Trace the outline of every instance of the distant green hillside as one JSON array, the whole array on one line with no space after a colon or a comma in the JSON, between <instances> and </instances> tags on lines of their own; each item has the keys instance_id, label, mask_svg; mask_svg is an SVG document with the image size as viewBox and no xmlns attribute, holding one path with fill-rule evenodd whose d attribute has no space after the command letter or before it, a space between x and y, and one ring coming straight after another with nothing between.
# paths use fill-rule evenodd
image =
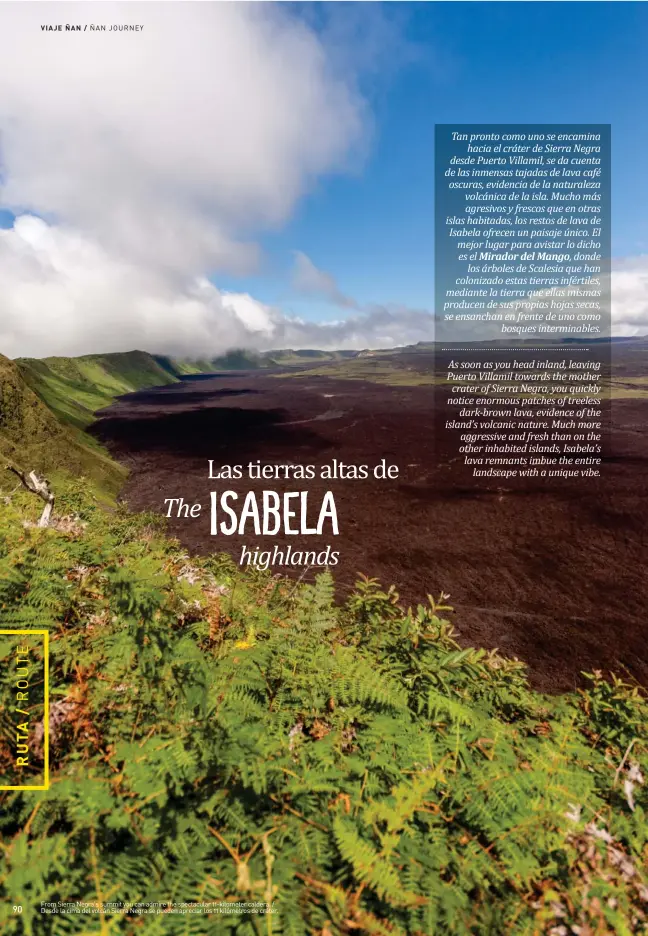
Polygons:
<instances>
[{"instance_id":1,"label":"distant green hillside","mask_svg":"<svg viewBox=\"0 0 648 936\"><path fill-rule=\"evenodd\" d=\"M98 489L110 496L116 493L126 477L126 470L111 459L103 449L90 437L73 425L65 425L44 402L42 397L29 386L18 363L0 355L0 463L9 464L27 471L35 470L55 478L59 472L88 477Z\"/></svg>"},{"instance_id":2,"label":"distant green hillside","mask_svg":"<svg viewBox=\"0 0 648 936\"><path fill-rule=\"evenodd\" d=\"M186 376L223 370L246 370L278 366L293 367L310 363L341 362L356 352L295 351L290 349L263 353L234 349L219 357L199 360L181 359L139 351L88 355L77 357L20 358L13 361L0 355L0 458L26 470L35 470L55 475L59 470L85 476L110 497L116 494L126 475L126 470L113 461L95 439L85 432L98 411L108 406L119 396L145 388L171 384Z\"/></svg>"},{"instance_id":3,"label":"distant green hillside","mask_svg":"<svg viewBox=\"0 0 648 936\"><path fill-rule=\"evenodd\" d=\"M189 360L160 355L151 355L153 361L174 380L180 377L210 372L212 368L209 360Z\"/></svg>"},{"instance_id":4,"label":"distant green hillside","mask_svg":"<svg viewBox=\"0 0 648 936\"><path fill-rule=\"evenodd\" d=\"M336 361L324 361L319 365L305 369L296 368L273 375L279 379L306 378L322 376L334 379L363 381L394 386L420 386L440 384L443 378L433 372L428 362L417 368L410 362L411 358L401 354L400 349L395 351L365 351L352 358L343 358Z\"/></svg>"},{"instance_id":5,"label":"distant green hillside","mask_svg":"<svg viewBox=\"0 0 648 936\"><path fill-rule=\"evenodd\" d=\"M358 352L341 350L325 351L313 349L304 349L300 350L284 349L260 352L242 349L233 349L225 354L214 358L197 359L192 361L155 355L154 359L166 372L177 375L188 375L200 373L209 373L224 370L252 370L277 366L288 367L313 363L333 362L355 357Z\"/></svg>"},{"instance_id":6,"label":"distant green hillside","mask_svg":"<svg viewBox=\"0 0 648 936\"><path fill-rule=\"evenodd\" d=\"M264 356L269 361L278 366L288 366L313 362L317 362L336 361L355 357L358 352L345 350L327 351L312 349L292 350L294 349L286 349L274 351L264 352Z\"/></svg>"},{"instance_id":7,"label":"distant green hillside","mask_svg":"<svg viewBox=\"0 0 648 936\"><path fill-rule=\"evenodd\" d=\"M25 381L32 389L62 421L79 429L85 429L93 420L96 411L108 405L118 396L143 388L173 383L178 380L179 372L163 366L150 354L140 351L91 355L74 358L70 357L51 357L38 360L26 358L15 360Z\"/></svg>"},{"instance_id":8,"label":"distant green hillside","mask_svg":"<svg viewBox=\"0 0 648 936\"><path fill-rule=\"evenodd\" d=\"M168 356L154 355L154 360L169 374L173 376L187 376L199 374L207 374L225 370L250 370L270 366L270 364L262 354L256 352L239 349L233 349L224 355L214 358L192 359L173 358Z\"/></svg>"},{"instance_id":9,"label":"distant green hillside","mask_svg":"<svg viewBox=\"0 0 648 936\"><path fill-rule=\"evenodd\" d=\"M133 351L76 357L25 358L12 361L0 355L0 457L25 470L35 470L56 476L59 471L86 476L97 490L111 497L117 493L127 474L126 470L111 459L101 445L84 431L93 421L97 411L111 404L118 396L144 388L175 383L182 374L201 372L201 363L177 362L170 358L155 358L146 352Z\"/></svg>"},{"instance_id":10,"label":"distant green hillside","mask_svg":"<svg viewBox=\"0 0 648 936\"><path fill-rule=\"evenodd\" d=\"M212 372L220 370L240 370L256 369L269 366L265 356L257 352L240 349L233 349L224 355L214 358L207 362L209 366L204 370L207 372Z\"/></svg>"},{"instance_id":11,"label":"distant green hillside","mask_svg":"<svg viewBox=\"0 0 648 936\"><path fill-rule=\"evenodd\" d=\"M185 374L208 373L223 370L252 370L278 366L289 367L313 363L333 362L355 357L358 352L352 351L325 351L313 349L304 349L300 350L284 349L260 352L242 349L234 349L218 357L192 361L156 356L155 359L164 369L176 374Z\"/></svg>"}]
</instances>

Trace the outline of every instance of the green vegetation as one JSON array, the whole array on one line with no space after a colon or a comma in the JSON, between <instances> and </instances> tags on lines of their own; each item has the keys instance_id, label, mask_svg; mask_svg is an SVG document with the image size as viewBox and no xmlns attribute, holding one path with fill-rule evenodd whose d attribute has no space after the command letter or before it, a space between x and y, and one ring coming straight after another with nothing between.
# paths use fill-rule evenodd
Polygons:
<instances>
[{"instance_id":1,"label":"green vegetation","mask_svg":"<svg viewBox=\"0 0 648 936\"><path fill-rule=\"evenodd\" d=\"M258 352L244 349L234 349L216 358L189 361L155 356L155 360L172 375L206 373L231 370L254 370L275 367L296 367L312 362L328 362L339 361L355 356L356 352L346 351L294 350L290 349L273 351Z\"/></svg>"},{"instance_id":2,"label":"green vegetation","mask_svg":"<svg viewBox=\"0 0 648 936\"><path fill-rule=\"evenodd\" d=\"M237 370L258 369L267 365L262 356L255 352L238 349L234 349L226 354L210 360L206 362L207 366L202 369L206 372L212 372L222 370Z\"/></svg>"},{"instance_id":3,"label":"green vegetation","mask_svg":"<svg viewBox=\"0 0 648 936\"><path fill-rule=\"evenodd\" d=\"M270 365L260 353L238 349L234 349L224 355L215 358L191 360L155 356L155 360L173 375L187 375L201 373L211 373L224 370L253 370Z\"/></svg>"},{"instance_id":4,"label":"green vegetation","mask_svg":"<svg viewBox=\"0 0 648 936\"><path fill-rule=\"evenodd\" d=\"M103 447L85 431L93 421L97 412L111 404L118 396L145 388L175 383L183 376L222 370L253 369L310 360L314 354L331 361L345 352L283 351L260 354L235 349L220 358L191 361L137 351L76 357L58 357L10 360L0 354L0 460L28 470L48 473L54 481L69 474L85 476L97 492L112 500L125 480L126 470L110 459Z\"/></svg>"},{"instance_id":5,"label":"green vegetation","mask_svg":"<svg viewBox=\"0 0 648 936\"><path fill-rule=\"evenodd\" d=\"M76 484L68 484L58 502L70 519L56 530L24 527L39 507L27 493L16 492L3 512L0 536L0 601L4 627L48 627L51 635L52 784L46 793L1 793L0 919L10 921L14 904L23 905L23 933L255 933L294 934L641 933L646 927L645 863L648 845L645 730L648 707L638 688L592 673L586 690L559 698L544 698L529 689L522 664L455 644L444 603L401 609L396 595L365 579L343 608L333 605L333 583L326 573L312 586L299 586L258 573L244 574L221 556L191 560L152 517L104 511ZM255 901L273 903L276 913L261 918L242 913L182 916L40 916L40 901Z\"/></svg>"},{"instance_id":6,"label":"green vegetation","mask_svg":"<svg viewBox=\"0 0 648 936\"><path fill-rule=\"evenodd\" d=\"M278 378L305 378L315 376L324 376L338 379L367 381L392 386L420 386L440 384L444 382L443 378L430 372L428 363L427 371L415 367L399 358L398 354L377 352L361 352L358 356L348 360L341 360L303 371L295 371L274 375Z\"/></svg>"},{"instance_id":7,"label":"green vegetation","mask_svg":"<svg viewBox=\"0 0 648 936\"><path fill-rule=\"evenodd\" d=\"M11 464L23 470L45 472L56 482L71 475L85 475L92 487L109 499L115 496L126 477L126 471L109 457L103 448L71 422L67 423L46 404L43 396L51 395L48 386L36 379L37 369L30 371L31 386L25 378L25 367L0 355L0 465ZM73 407L74 403L71 398L68 406ZM101 391L94 391L96 397Z\"/></svg>"},{"instance_id":8,"label":"green vegetation","mask_svg":"<svg viewBox=\"0 0 648 936\"><path fill-rule=\"evenodd\" d=\"M612 399L640 398L645 398L648 394L648 377L644 376L633 376L629 377L619 378L614 377L604 382L604 392L609 393Z\"/></svg>"},{"instance_id":9,"label":"green vegetation","mask_svg":"<svg viewBox=\"0 0 648 936\"><path fill-rule=\"evenodd\" d=\"M183 376L212 371L224 365L225 358L214 361L190 361L133 351L120 353L67 357L9 360L0 354L0 458L23 469L49 473L54 480L71 474L85 476L96 492L113 499L126 478L126 471L109 457L104 448L85 431L94 420L97 412L111 404L118 396L146 388L175 383ZM237 352L228 358L233 367Z\"/></svg>"},{"instance_id":10,"label":"green vegetation","mask_svg":"<svg viewBox=\"0 0 648 936\"><path fill-rule=\"evenodd\" d=\"M284 350L265 352L263 356L270 363L277 366L293 366L302 365L306 363L342 361L349 358L353 358L357 355L355 351L333 351L311 350L307 349L297 350L288 349Z\"/></svg>"},{"instance_id":11,"label":"green vegetation","mask_svg":"<svg viewBox=\"0 0 648 936\"><path fill-rule=\"evenodd\" d=\"M402 607L396 593L364 578L343 606L333 603L333 581L326 572L311 586L236 567L227 557L190 558L166 533L161 518L103 504L122 472L65 413L60 396L66 385L85 409L123 383L146 385L157 375L146 360L145 373L109 370L102 355L76 367L61 364L42 371L27 361L40 396L25 383L24 367L0 357L0 443L3 453L25 468L55 466L56 518L49 529L35 527L42 504L7 477L0 479L0 615L3 629L48 628L50 635L50 789L0 792L0 928L29 936L248 933L252 936L375 936L635 934L648 932L647 703L642 689L616 678L590 673L585 689L560 697L545 697L530 689L523 664L483 650L461 649L454 637L444 596L414 609ZM41 915L40 902L227 903L230 912L150 914ZM14 729L9 683L0 679L0 772L11 773ZM234 905L242 900L273 904L274 914L246 914ZM154 359L170 383L175 365ZM43 752L36 744L32 752L37 769ZM60 418L43 403L47 393ZM12 906L24 907L18 922Z\"/></svg>"},{"instance_id":12,"label":"green vegetation","mask_svg":"<svg viewBox=\"0 0 648 936\"><path fill-rule=\"evenodd\" d=\"M62 422L80 429L85 429L92 422L97 411L113 402L116 397L139 389L177 382L179 372L173 369L173 361L166 357L167 366L163 367L157 359L145 352L135 351L122 353L83 356L75 358L53 357L42 359L17 359L17 364L25 381Z\"/></svg>"}]
</instances>

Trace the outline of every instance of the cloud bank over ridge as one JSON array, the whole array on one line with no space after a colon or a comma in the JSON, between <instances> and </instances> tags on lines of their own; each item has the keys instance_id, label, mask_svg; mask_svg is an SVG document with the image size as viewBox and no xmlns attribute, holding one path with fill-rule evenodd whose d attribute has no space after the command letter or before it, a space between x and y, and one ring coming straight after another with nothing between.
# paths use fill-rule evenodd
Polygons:
<instances>
[{"instance_id":1,"label":"cloud bank over ridge","mask_svg":"<svg viewBox=\"0 0 648 936\"><path fill-rule=\"evenodd\" d=\"M253 235L280 227L321 174L345 170L363 152L368 115L352 74L333 67L317 34L285 8L262 4L128 4L101 4L102 22L144 23L143 33L46 33L39 27L50 18L39 5L0 7L0 30L11 37L0 60L0 203L18 215L12 229L0 231L0 348L8 355L70 354L141 347L154 351L192 355L217 354L230 347L387 344L405 338L412 324L421 331L424 314L378 308L354 315L347 321L319 326L292 318L247 296L221 293L206 277L253 272L259 258ZM80 4L56 4L56 21L79 22Z\"/></svg>"},{"instance_id":2,"label":"cloud bank over ridge","mask_svg":"<svg viewBox=\"0 0 648 936\"><path fill-rule=\"evenodd\" d=\"M385 347L429 338L431 319L425 311L376 306L338 321L320 324L290 317L248 295L220 292L206 277L194 277L181 284L149 267L115 257L74 230L61 225L50 226L42 219L26 215L17 218L13 228L0 231L0 349L10 357L78 354L139 348L158 353L194 357L214 356L231 347L271 349L286 347L359 348L368 346Z\"/></svg>"},{"instance_id":3,"label":"cloud bank over ridge","mask_svg":"<svg viewBox=\"0 0 648 936\"><path fill-rule=\"evenodd\" d=\"M18 215L12 229L0 230L0 351L11 356L84 353L140 347L154 352L213 357L232 347L384 347L433 338L433 318L428 312L399 306L367 305L344 293L330 273L320 270L306 254L296 250L292 284L298 295L315 297L341 309L339 322L306 322L245 294L225 293L212 284L219 273L244 274L255 270L260 258L255 236L285 225L299 200L322 176L355 166L366 148L370 119L353 69L377 65L375 35L365 57L353 31L342 56L333 54L319 33L282 4L101 4L101 21L144 24L143 33L46 33L39 27L53 17L43 4L0 4L0 31L11 38L0 57L0 203ZM614 334L633 335L648 332L648 257L618 263L612 280ZM89 21L96 5L58 3L50 8L61 22Z\"/></svg>"}]
</instances>

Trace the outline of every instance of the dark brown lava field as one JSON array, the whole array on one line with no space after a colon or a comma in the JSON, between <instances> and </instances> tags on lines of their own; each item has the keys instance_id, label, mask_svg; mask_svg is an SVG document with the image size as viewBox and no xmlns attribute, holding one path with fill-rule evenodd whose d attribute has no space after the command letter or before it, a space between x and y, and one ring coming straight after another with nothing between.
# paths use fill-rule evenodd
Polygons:
<instances>
[{"instance_id":1,"label":"dark brown lava field","mask_svg":"<svg viewBox=\"0 0 648 936\"><path fill-rule=\"evenodd\" d=\"M177 497L204 505L201 518L170 520L171 532L196 553L224 551L239 559L242 545L313 550L313 540L340 550L340 564L333 570L341 598L362 571L398 588L404 603L425 602L427 593L449 592L461 643L499 649L528 663L534 685L549 691L569 690L579 683L579 672L596 668L629 673L648 685L648 577L645 566L648 508L647 442L644 431L648 406L641 398L613 401L613 448L603 467L604 478L591 481L474 480L455 452L443 426L447 416L443 390L428 386L397 387L311 375L279 379L267 373L247 372L186 379L178 384L125 396L102 414L93 431L131 472L123 496L132 508L164 512L164 498ZM240 493L267 488L280 492L306 489L317 510L326 489L334 492L340 528L340 536L210 536L210 491L232 489ZM217 465L262 463L323 465L333 460L373 466L383 458L400 468L398 480L292 481L220 481L208 479L208 458ZM273 569L299 577L303 567Z\"/></svg>"}]
</instances>

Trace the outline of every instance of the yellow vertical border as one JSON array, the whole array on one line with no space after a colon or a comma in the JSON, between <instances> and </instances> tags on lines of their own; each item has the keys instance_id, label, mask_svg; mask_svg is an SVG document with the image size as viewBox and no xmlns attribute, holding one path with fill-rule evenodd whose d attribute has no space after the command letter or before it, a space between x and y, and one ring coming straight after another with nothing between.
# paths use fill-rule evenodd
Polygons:
<instances>
[{"instance_id":1,"label":"yellow vertical border","mask_svg":"<svg viewBox=\"0 0 648 936\"><path fill-rule=\"evenodd\" d=\"M49 775L49 736L50 732L49 717L49 631L44 631L44 713L43 717L44 737L44 790L49 789L50 782Z\"/></svg>"},{"instance_id":2,"label":"yellow vertical border","mask_svg":"<svg viewBox=\"0 0 648 936\"><path fill-rule=\"evenodd\" d=\"M41 791L48 790L50 785L49 770L49 630L33 629L11 630L0 629L0 636L29 636L38 634L43 636L44 658L44 696L43 731L44 772L42 785L0 785L0 791L20 790L29 791Z\"/></svg>"}]
</instances>

